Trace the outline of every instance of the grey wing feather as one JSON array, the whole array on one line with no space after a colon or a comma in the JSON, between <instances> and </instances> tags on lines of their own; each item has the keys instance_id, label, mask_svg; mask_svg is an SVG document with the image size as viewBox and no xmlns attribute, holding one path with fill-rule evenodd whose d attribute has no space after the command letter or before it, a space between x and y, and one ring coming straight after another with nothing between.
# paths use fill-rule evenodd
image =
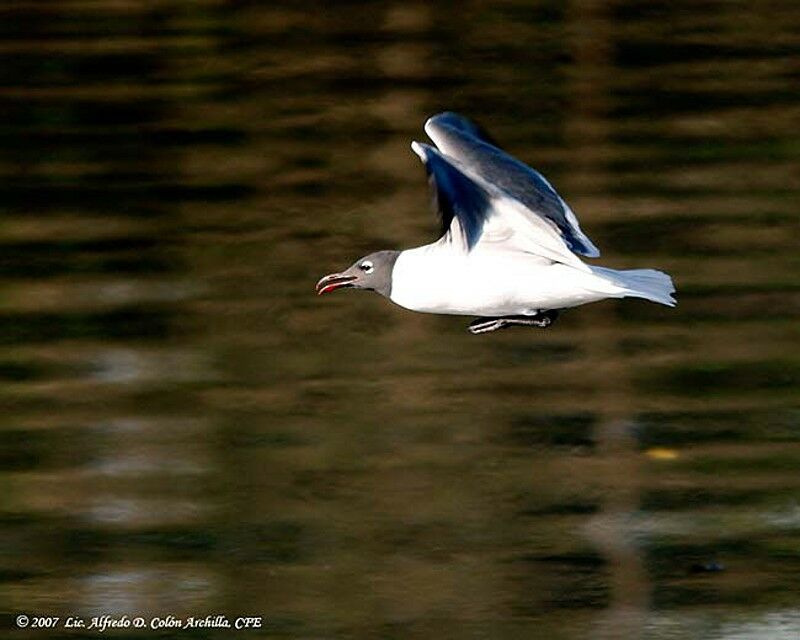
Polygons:
<instances>
[{"instance_id":1,"label":"grey wing feather","mask_svg":"<svg viewBox=\"0 0 800 640\"><path fill-rule=\"evenodd\" d=\"M592 257L599 257L599 251L580 228L576 216L543 175L523 163L493 144L484 130L462 116L449 111L429 118L425 125L425 131L443 153L456 159L469 169L523 204L534 213L546 219L556 226L570 250L577 254Z\"/></svg>"}]
</instances>

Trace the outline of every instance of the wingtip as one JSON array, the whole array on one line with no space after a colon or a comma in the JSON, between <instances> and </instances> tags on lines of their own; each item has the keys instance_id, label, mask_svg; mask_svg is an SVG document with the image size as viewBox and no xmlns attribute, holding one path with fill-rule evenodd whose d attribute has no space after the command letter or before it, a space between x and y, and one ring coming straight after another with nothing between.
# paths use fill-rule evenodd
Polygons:
<instances>
[{"instance_id":1,"label":"wingtip","mask_svg":"<svg viewBox=\"0 0 800 640\"><path fill-rule=\"evenodd\" d=\"M590 258L599 258L601 254L599 250L587 237L578 230L572 228L567 230L562 230L562 236L572 252L583 257Z\"/></svg>"},{"instance_id":2,"label":"wingtip","mask_svg":"<svg viewBox=\"0 0 800 640\"><path fill-rule=\"evenodd\" d=\"M423 127L424 131L430 136L432 132L434 126L440 121L450 116L453 113L449 111L444 111L432 115L425 120Z\"/></svg>"},{"instance_id":3,"label":"wingtip","mask_svg":"<svg viewBox=\"0 0 800 640\"><path fill-rule=\"evenodd\" d=\"M577 218L576 223L578 233L580 237L580 240L584 247L585 252L584 254L586 257L595 258L601 255L600 251L586 234L582 232L577 224Z\"/></svg>"},{"instance_id":4,"label":"wingtip","mask_svg":"<svg viewBox=\"0 0 800 640\"><path fill-rule=\"evenodd\" d=\"M423 144L416 141L412 141L410 146L412 150L421 160L425 161L426 157L425 149Z\"/></svg>"},{"instance_id":5,"label":"wingtip","mask_svg":"<svg viewBox=\"0 0 800 640\"><path fill-rule=\"evenodd\" d=\"M440 131L443 127L446 130L463 132L464 125L471 125L470 121L463 116L453 111L448 110L437 113L427 118L424 124L423 128L425 132L431 139L435 141L437 133L437 127Z\"/></svg>"},{"instance_id":6,"label":"wingtip","mask_svg":"<svg viewBox=\"0 0 800 640\"><path fill-rule=\"evenodd\" d=\"M590 242L589 245L585 247L582 253L583 256L589 258L597 258L601 256L600 251L593 245Z\"/></svg>"}]
</instances>

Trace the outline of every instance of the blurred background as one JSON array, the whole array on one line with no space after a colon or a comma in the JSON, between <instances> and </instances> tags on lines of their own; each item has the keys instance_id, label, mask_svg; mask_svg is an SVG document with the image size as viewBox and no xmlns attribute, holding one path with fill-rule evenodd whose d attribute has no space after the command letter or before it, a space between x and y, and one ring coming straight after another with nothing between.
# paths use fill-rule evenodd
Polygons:
<instances>
[{"instance_id":1,"label":"blurred background","mask_svg":"<svg viewBox=\"0 0 800 640\"><path fill-rule=\"evenodd\" d=\"M796 639L800 630L800 347L800 267L798 209L800 190L800 5L790 0L638 2L620 0L289 2L41 0L0 4L0 172L0 407L0 611L12 615L263 615L265 638L591 638ZM680 305L674 310L634 300L604 302L569 312L549 331L517 329L480 337L466 333L467 318L416 315L360 291L316 298L315 280L374 249L418 246L436 237L423 169L408 148L428 115L454 109L482 123L510 152L543 171L570 203L611 268L657 267L674 275ZM231 631L197 631L191 637L231 637ZM47 636L27 629L13 637Z\"/></svg>"}]
</instances>

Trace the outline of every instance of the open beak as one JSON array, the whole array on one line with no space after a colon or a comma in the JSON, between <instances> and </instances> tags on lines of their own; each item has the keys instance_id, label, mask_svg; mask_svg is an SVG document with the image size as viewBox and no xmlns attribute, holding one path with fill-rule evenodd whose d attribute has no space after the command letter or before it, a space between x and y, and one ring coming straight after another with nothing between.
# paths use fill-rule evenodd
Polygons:
<instances>
[{"instance_id":1,"label":"open beak","mask_svg":"<svg viewBox=\"0 0 800 640\"><path fill-rule=\"evenodd\" d=\"M353 286L350 284L358 278L352 275L346 275L338 273L323 276L316 285L316 289L318 296L338 289Z\"/></svg>"}]
</instances>

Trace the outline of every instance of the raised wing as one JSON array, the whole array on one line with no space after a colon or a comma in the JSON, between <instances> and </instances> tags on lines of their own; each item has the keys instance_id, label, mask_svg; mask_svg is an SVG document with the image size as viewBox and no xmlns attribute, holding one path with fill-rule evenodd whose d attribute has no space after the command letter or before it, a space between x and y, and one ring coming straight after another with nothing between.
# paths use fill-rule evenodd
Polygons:
<instances>
[{"instance_id":1,"label":"raised wing","mask_svg":"<svg viewBox=\"0 0 800 640\"><path fill-rule=\"evenodd\" d=\"M581 230L576 216L544 176L496 146L482 129L467 119L450 111L432 117L425 123L425 131L443 153L456 159L469 170L508 194L520 202L536 215L547 220L557 228L570 250L577 254L595 258L601 253Z\"/></svg>"},{"instance_id":2,"label":"raised wing","mask_svg":"<svg viewBox=\"0 0 800 640\"><path fill-rule=\"evenodd\" d=\"M543 218L532 216L526 207L509 195L470 171L457 161L443 154L432 146L414 141L411 148L421 159L425 165L437 209L440 215L445 239L454 243L462 242L465 251L470 251L478 247L486 247L494 250L519 251L538 256L547 260L571 265L583 270L589 270L566 245L557 230Z\"/></svg>"}]
</instances>

